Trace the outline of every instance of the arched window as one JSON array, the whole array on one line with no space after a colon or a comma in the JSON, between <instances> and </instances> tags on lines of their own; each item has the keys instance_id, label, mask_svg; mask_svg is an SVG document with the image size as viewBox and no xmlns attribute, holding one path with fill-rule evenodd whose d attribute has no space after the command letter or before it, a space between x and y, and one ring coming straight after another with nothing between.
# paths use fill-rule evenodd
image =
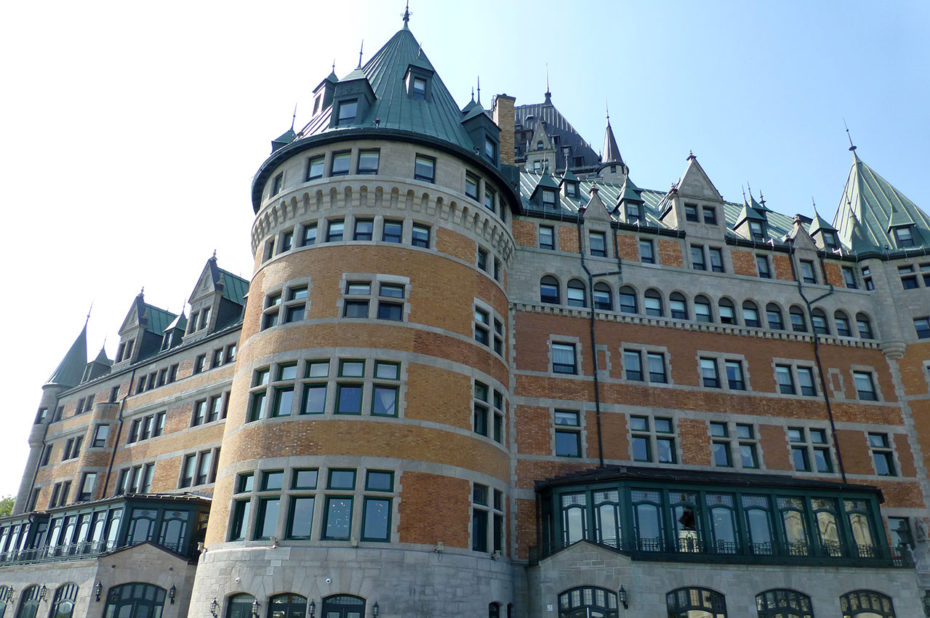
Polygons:
<instances>
[{"instance_id":1,"label":"arched window","mask_svg":"<svg viewBox=\"0 0 930 618\"><path fill-rule=\"evenodd\" d=\"M281 594L271 597L268 608L268 618L303 618L306 616L307 598L296 594Z\"/></svg>"},{"instance_id":2,"label":"arched window","mask_svg":"<svg viewBox=\"0 0 930 618\"><path fill-rule=\"evenodd\" d=\"M158 511L154 509L142 509L134 508L131 513L127 543L129 545L135 545L154 540L155 527Z\"/></svg>"},{"instance_id":3,"label":"arched window","mask_svg":"<svg viewBox=\"0 0 930 618\"><path fill-rule=\"evenodd\" d=\"M78 590L77 584L65 584L58 587L53 598L51 609L49 614L49 618L71 618L74 610L74 606Z\"/></svg>"},{"instance_id":4,"label":"arched window","mask_svg":"<svg viewBox=\"0 0 930 618\"><path fill-rule=\"evenodd\" d=\"M859 337L863 339L873 339L874 337L870 319L866 314L859 312L856 316L856 322L859 333Z\"/></svg>"},{"instance_id":5,"label":"arched window","mask_svg":"<svg viewBox=\"0 0 930 618\"><path fill-rule=\"evenodd\" d=\"M797 332L808 332L803 310L799 306L795 305L790 307L789 311L792 327L792 331Z\"/></svg>"},{"instance_id":6,"label":"arched window","mask_svg":"<svg viewBox=\"0 0 930 618\"><path fill-rule=\"evenodd\" d=\"M598 587L587 586L570 589L559 594L558 600L559 606L558 618L618 618L619 614L617 594L613 591Z\"/></svg>"},{"instance_id":7,"label":"arched window","mask_svg":"<svg viewBox=\"0 0 930 618\"><path fill-rule=\"evenodd\" d=\"M544 276L540 282L540 299L542 303L553 304L558 304L561 302L560 297L560 288L558 280L551 276Z\"/></svg>"},{"instance_id":8,"label":"arched window","mask_svg":"<svg viewBox=\"0 0 930 618\"><path fill-rule=\"evenodd\" d=\"M680 588L667 594L667 600L668 618L727 618L725 596L711 589L694 587Z\"/></svg>"},{"instance_id":9,"label":"arched window","mask_svg":"<svg viewBox=\"0 0 930 618\"><path fill-rule=\"evenodd\" d=\"M253 603L257 600L250 594L240 593L229 597L226 614L226 618L252 618Z\"/></svg>"},{"instance_id":10,"label":"arched window","mask_svg":"<svg viewBox=\"0 0 930 618\"><path fill-rule=\"evenodd\" d=\"M609 286L605 283L597 283L594 287L593 296L594 308L600 310L609 311L613 309L612 300L612 295Z\"/></svg>"},{"instance_id":11,"label":"arched window","mask_svg":"<svg viewBox=\"0 0 930 618\"><path fill-rule=\"evenodd\" d=\"M669 298L669 302L670 314L672 318L677 319L688 320L688 315L687 302L685 296L677 292L673 292Z\"/></svg>"},{"instance_id":12,"label":"arched window","mask_svg":"<svg viewBox=\"0 0 930 618\"><path fill-rule=\"evenodd\" d=\"M660 317L664 315L664 309L661 295L656 289L650 289L645 292L644 299L645 315Z\"/></svg>"},{"instance_id":13,"label":"arched window","mask_svg":"<svg viewBox=\"0 0 930 618\"><path fill-rule=\"evenodd\" d=\"M488 614L489 618L500 618L500 603L493 602L489 604L488 610Z\"/></svg>"},{"instance_id":14,"label":"arched window","mask_svg":"<svg viewBox=\"0 0 930 618\"><path fill-rule=\"evenodd\" d=\"M0 586L0 618L4 616L8 605L11 603L12 591L11 587L7 586Z\"/></svg>"},{"instance_id":15,"label":"arched window","mask_svg":"<svg viewBox=\"0 0 930 618\"><path fill-rule=\"evenodd\" d=\"M41 601L40 594L40 588L36 584L23 590L21 597L19 609L15 618L36 618L37 612Z\"/></svg>"},{"instance_id":16,"label":"arched window","mask_svg":"<svg viewBox=\"0 0 930 618\"><path fill-rule=\"evenodd\" d=\"M694 298L694 312L696 321L706 323L713 323L713 317L711 309L711 304L708 298L702 295L699 295Z\"/></svg>"},{"instance_id":17,"label":"arched window","mask_svg":"<svg viewBox=\"0 0 930 618\"><path fill-rule=\"evenodd\" d=\"M748 300L743 302L742 308L744 325L748 327L761 327L761 322L758 307L753 301Z\"/></svg>"},{"instance_id":18,"label":"arched window","mask_svg":"<svg viewBox=\"0 0 930 618\"><path fill-rule=\"evenodd\" d=\"M634 314L638 313L638 306L637 297L635 289L629 286L622 286L619 291L619 307L621 312L626 313Z\"/></svg>"},{"instance_id":19,"label":"arched window","mask_svg":"<svg viewBox=\"0 0 930 618\"><path fill-rule=\"evenodd\" d=\"M813 618L811 600L809 596L800 592L789 589L772 589L761 593L756 596L756 602L758 614L758 618Z\"/></svg>"},{"instance_id":20,"label":"arched window","mask_svg":"<svg viewBox=\"0 0 930 618\"><path fill-rule=\"evenodd\" d=\"M350 595L335 595L323 599L321 616L328 618L361 618L365 616L366 604L365 599Z\"/></svg>"},{"instance_id":21,"label":"arched window","mask_svg":"<svg viewBox=\"0 0 930 618\"><path fill-rule=\"evenodd\" d=\"M577 279L571 279L567 285L567 305L574 307L586 307L587 303L585 286L583 282Z\"/></svg>"},{"instance_id":22,"label":"arched window","mask_svg":"<svg viewBox=\"0 0 930 618\"><path fill-rule=\"evenodd\" d=\"M834 320L836 327L837 335L848 337L852 335L850 321L846 313L838 309L834 314Z\"/></svg>"},{"instance_id":23,"label":"arched window","mask_svg":"<svg viewBox=\"0 0 930 618\"><path fill-rule=\"evenodd\" d=\"M879 592L866 590L857 590L846 593L840 597L841 609L844 618L895 618L894 608L890 597Z\"/></svg>"},{"instance_id":24,"label":"arched window","mask_svg":"<svg viewBox=\"0 0 930 618\"><path fill-rule=\"evenodd\" d=\"M107 602L104 613L104 618L113 618L125 616L145 616L149 618L161 618L166 595L165 589L151 584L135 582L121 585L110 588L107 595ZM247 618L248 614L226 614L231 618ZM251 613L251 603L248 609Z\"/></svg>"},{"instance_id":25,"label":"arched window","mask_svg":"<svg viewBox=\"0 0 930 618\"><path fill-rule=\"evenodd\" d=\"M733 302L726 298L724 298L719 301L719 314L721 323L734 325L738 324L735 312L735 308Z\"/></svg>"},{"instance_id":26,"label":"arched window","mask_svg":"<svg viewBox=\"0 0 930 618\"><path fill-rule=\"evenodd\" d=\"M774 303L768 303L766 306L766 312L768 325L771 330L784 330L784 322L782 312L779 306Z\"/></svg>"},{"instance_id":27,"label":"arched window","mask_svg":"<svg viewBox=\"0 0 930 618\"><path fill-rule=\"evenodd\" d=\"M170 510L164 512L161 527L161 531L159 537L159 544L168 549L181 554L188 527L188 523L192 514L188 511L174 511Z\"/></svg>"},{"instance_id":28,"label":"arched window","mask_svg":"<svg viewBox=\"0 0 930 618\"><path fill-rule=\"evenodd\" d=\"M818 308L812 311L811 318L813 330L816 334L823 335L829 335L830 331L829 326L825 312L822 309Z\"/></svg>"}]
</instances>

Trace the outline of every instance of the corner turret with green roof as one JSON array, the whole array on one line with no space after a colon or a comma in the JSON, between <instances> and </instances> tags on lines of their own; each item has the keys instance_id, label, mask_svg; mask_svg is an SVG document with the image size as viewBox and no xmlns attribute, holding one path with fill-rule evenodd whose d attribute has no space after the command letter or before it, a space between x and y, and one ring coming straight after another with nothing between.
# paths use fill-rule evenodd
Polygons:
<instances>
[{"instance_id":1,"label":"corner turret with green roof","mask_svg":"<svg viewBox=\"0 0 930 618\"><path fill-rule=\"evenodd\" d=\"M87 324L85 324L81 331L59 364L48 379L47 384L52 385L58 385L67 388L80 384L87 361Z\"/></svg>"}]
</instances>

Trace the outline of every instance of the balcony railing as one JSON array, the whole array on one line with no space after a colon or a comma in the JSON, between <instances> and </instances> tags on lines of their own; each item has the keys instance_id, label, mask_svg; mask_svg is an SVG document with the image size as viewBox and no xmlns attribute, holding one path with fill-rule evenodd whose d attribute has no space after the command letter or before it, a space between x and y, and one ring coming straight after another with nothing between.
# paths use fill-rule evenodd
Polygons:
<instances>
[{"instance_id":1,"label":"balcony railing","mask_svg":"<svg viewBox=\"0 0 930 618\"><path fill-rule=\"evenodd\" d=\"M64 561L69 561L93 558L102 554L116 549L115 544L105 541L85 542L66 545L9 551L0 554L0 567L13 563L26 563Z\"/></svg>"}]
</instances>

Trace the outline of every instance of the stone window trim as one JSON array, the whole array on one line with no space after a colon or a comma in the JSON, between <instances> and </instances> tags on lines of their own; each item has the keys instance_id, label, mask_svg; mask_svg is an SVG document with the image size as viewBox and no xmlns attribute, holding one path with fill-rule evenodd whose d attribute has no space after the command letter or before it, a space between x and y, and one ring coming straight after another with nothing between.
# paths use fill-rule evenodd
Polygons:
<instances>
[{"instance_id":1,"label":"stone window trim","mask_svg":"<svg viewBox=\"0 0 930 618\"><path fill-rule=\"evenodd\" d=\"M485 381L474 379L472 391L473 403L472 428L474 433L502 445L505 443L505 430L506 412L508 404L504 392Z\"/></svg>"},{"instance_id":2,"label":"stone window trim","mask_svg":"<svg viewBox=\"0 0 930 618\"><path fill-rule=\"evenodd\" d=\"M488 348L501 358L506 360L506 344L507 338L505 317L500 314L489 304L476 297L472 300L474 304L473 337L474 341Z\"/></svg>"},{"instance_id":3,"label":"stone window trim","mask_svg":"<svg viewBox=\"0 0 930 618\"><path fill-rule=\"evenodd\" d=\"M266 289L260 321L260 330L265 330L305 320L309 313L311 304L310 297L312 290L312 282L310 277L303 277L290 280ZM302 309L302 317L299 317Z\"/></svg>"},{"instance_id":4,"label":"stone window trim","mask_svg":"<svg viewBox=\"0 0 930 618\"><path fill-rule=\"evenodd\" d=\"M795 473L830 475L837 473L836 464L835 447L830 430L827 425L822 425L815 422L806 422L801 419L792 419L785 428L788 457Z\"/></svg>"},{"instance_id":5,"label":"stone window trim","mask_svg":"<svg viewBox=\"0 0 930 618\"><path fill-rule=\"evenodd\" d=\"M396 497L400 483L400 471L369 467L352 468L334 464L330 466L269 467L239 471L235 476L226 540L245 542L257 541L266 542L271 538L295 541L313 541L333 546L351 543L354 547L360 542L385 543L396 541L395 529L398 518ZM387 512L383 513L384 531L370 528L369 507L384 509L386 502ZM348 519L344 535L328 518L347 504L349 510L339 513ZM309 501L309 519L298 522L301 501L304 509ZM270 520L268 509L273 503L274 521ZM265 523L265 529L259 529Z\"/></svg>"},{"instance_id":6,"label":"stone window trim","mask_svg":"<svg viewBox=\"0 0 930 618\"><path fill-rule=\"evenodd\" d=\"M712 388L724 391L747 393L753 391L750 380L749 364L744 355L713 351L697 350L698 385L707 388ZM713 386L707 381L711 378L709 374L705 376L703 370L705 366L709 368L709 364L702 361L714 361L716 369L717 386Z\"/></svg>"},{"instance_id":7,"label":"stone window trim","mask_svg":"<svg viewBox=\"0 0 930 618\"><path fill-rule=\"evenodd\" d=\"M714 467L728 467L733 469L754 470L760 470L764 468L762 459L763 451L760 446L758 424L751 422L732 421L726 418L708 420L708 434L712 444L711 462ZM725 450L729 464L725 465L718 460L718 446Z\"/></svg>"},{"instance_id":8,"label":"stone window trim","mask_svg":"<svg viewBox=\"0 0 930 618\"><path fill-rule=\"evenodd\" d=\"M548 356L547 363L548 373L555 376L566 375L583 375L583 368L582 359L583 347L580 338L567 336L554 335L550 335L548 341ZM568 363L559 363L564 366L565 371L557 371L555 368L555 355L553 352L554 346L571 346L574 357L574 365L569 372ZM568 347L560 348L568 353Z\"/></svg>"},{"instance_id":9,"label":"stone window trim","mask_svg":"<svg viewBox=\"0 0 930 618\"><path fill-rule=\"evenodd\" d=\"M538 228L538 248L546 250L556 250L557 246L557 235L556 226L540 224Z\"/></svg>"},{"instance_id":10,"label":"stone window trim","mask_svg":"<svg viewBox=\"0 0 930 618\"><path fill-rule=\"evenodd\" d=\"M655 241L651 238L640 237L638 240L638 245L641 264L658 264L655 249Z\"/></svg>"},{"instance_id":11,"label":"stone window trim","mask_svg":"<svg viewBox=\"0 0 930 618\"><path fill-rule=\"evenodd\" d=\"M357 416L383 419L402 418L406 391L405 365L399 360L365 357L309 357L283 361L258 368L253 373L246 413L245 423L294 419L306 420L315 416L338 416L342 418ZM351 389L352 409L340 409L340 399L351 395L343 389ZM344 370L350 363L353 368L351 374ZM282 368L286 368L287 373L282 373Z\"/></svg>"},{"instance_id":12,"label":"stone window trim","mask_svg":"<svg viewBox=\"0 0 930 618\"><path fill-rule=\"evenodd\" d=\"M199 398L194 401L192 407L192 413L190 423L190 427L194 427L202 425L209 424L226 419L228 411L230 390L220 392L216 392Z\"/></svg>"},{"instance_id":13,"label":"stone window trim","mask_svg":"<svg viewBox=\"0 0 930 618\"><path fill-rule=\"evenodd\" d=\"M584 410L552 407L550 413L552 419L550 439L551 451L555 456L581 459L585 458L585 449L587 434L585 423L586 415Z\"/></svg>"},{"instance_id":14,"label":"stone window trim","mask_svg":"<svg viewBox=\"0 0 930 618\"><path fill-rule=\"evenodd\" d=\"M850 365L851 386L854 392L853 400L872 402L880 402L884 401L875 369L871 366L857 365Z\"/></svg>"},{"instance_id":15,"label":"stone window trim","mask_svg":"<svg viewBox=\"0 0 930 618\"><path fill-rule=\"evenodd\" d=\"M506 550L506 527L504 523L505 507L505 489L473 482L470 502L472 514L471 523L469 530L471 541L471 550L498 556Z\"/></svg>"},{"instance_id":16,"label":"stone window trim","mask_svg":"<svg viewBox=\"0 0 930 618\"><path fill-rule=\"evenodd\" d=\"M680 461L680 455L678 447L677 419L672 416L645 414L629 414L628 419L628 426L629 452L632 461L675 465Z\"/></svg>"},{"instance_id":17,"label":"stone window trim","mask_svg":"<svg viewBox=\"0 0 930 618\"><path fill-rule=\"evenodd\" d=\"M870 451L873 466L876 475L880 476L891 477L899 476L901 467L897 457L897 452L895 446L895 434L884 432L868 432L866 436Z\"/></svg>"},{"instance_id":18,"label":"stone window trim","mask_svg":"<svg viewBox=\"0 0 930 618\"><path fill-rule=\"evenodd\" d=\"M341 295L337 301L337 315L345 318L348 306L355 301L356 310L361 311L361 302L368 302L367 317L352 318L385 321L393 321L408 322L410 307L410 281L409 277L388 274L343 272L340 282ZM399 319L395 319L393 309L391 317L379 318L382 306L387 310L395 306L399 306L401 310ZM396 286L403 286L402 297L398 297L382 294L381 285L388 285L392 291L396 290ZM350 292L350 284L359 284L369 283L368 294L355 294Z\"/></svg>"},{"instance_id":19,"label":"stone window trim","mask_svg":"<svg viewBox=\"0 0 930 618\"><path fill-rule=\"evenodd\" d=\"M208 485L214 483L217 475L220 447L211 448L192 453L186 454L182 460L177 487L180 489Z\"/></svg>"},{"instance_id":20,"label":"stone window trim","mask_svg":"<svg viewBox=\"0 0 930 618\"><path fill-rule=\"evenodd\" d=\"M805 361L777 357L772 359L771 364L775 381L775 391L779 396L812 397L818 397L822 396L820 377L816 364ZM812 393L807 384L807 378L804 374L809 372L811 380ZM790 376L790 388L787 380Z\"/></svg>"},{"instance_id":21,"label":"stone window trim","mask_svg":"<svg viewBox=\"0 0 930 618\"><path fill-rule=\"evenodd\" d=\"M166 418L166 411L155 412L157 413L143 414L131 419L125 419L129 424L125 444L128 445L158 437L164 434Z\"/></svg>"},{"instance_id":22,"label":"stone window trim","mask_svg":"<svg viewBox=\"0 0 930 618\"><path fill-rule=\"evenodd\" d=\"M644 345L638 344L624 344L619 350L620 358L622 363L621 372L621 380L626 383L637 384L649 384L653 386L669 386L673 385L671 366L671 355L667 347L663 346ZM631 352L640 354L641 379L637 380L635 375L628 378L625 352ZM659 356L662 360L664 373L664 379L660 380L651 366L652 359L658 359Z\"/></svg>"}]
</instances>

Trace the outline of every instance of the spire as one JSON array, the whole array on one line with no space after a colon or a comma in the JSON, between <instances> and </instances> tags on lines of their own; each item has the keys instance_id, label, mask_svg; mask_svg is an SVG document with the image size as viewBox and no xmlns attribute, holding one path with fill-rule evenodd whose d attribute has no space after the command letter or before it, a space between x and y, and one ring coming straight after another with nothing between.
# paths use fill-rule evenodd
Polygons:
<instances>
[{"instance_id":1,"label":"spire","mask_svg":"<svg viewBox=\"0 0 930 618\"><path fill-rule=\"evenodd\" d=\"M87 324L85 324L81 331L53 373L48 380L48 384L54 384L66 387L74 386L80 383L87 360L87 347L86 342Z\"/></svg>"},{"instance_id":2,"label":"spire","mask_svg":"<svg viewBox=\"0 0 930 618\"><path fill-rule=\"evenodd\" d=\"M403 17L403 29L408 30L409 28L409 22L411 14L409 10L409 0L407 0Z\"/></svg>"},{"instance_id":3,"label":"spire","mask_svg":"<svg viewBox=\"0 0 930 618\"><path fill-rule=\"evenodd\" d=\"M296 115L297 103L295 102L294 110L292 116L292 121L290 129L293 132L296 119ZM215 249L214 251L214 258L215 256Z\"/></svg>"},{"instance_id":4,"label":"spire","mask_svg":"<svg viewBox=\"0 0 930 618\"><path fill-rule=\"evenodd\" d=\"M850 132L844 118L844 125L850 145L849 149L854 155L857 159L857 156L855 152L857 148L852 141Z\"/></svg>"},{"instance_id":5,"label":"spire","mask_svg":"<svg viewBox=\"0 0 930 618\"><path fill-rule=\"evenodd\" d=\"M480 76L477 76L477 102L480 106L481 103L480 94L481 91L480 86Z\"/></svg>"},{"instance_id":6,"label":"spire","mask_svg":"<svg viewBox=\"0 0 930 618\"><path fill-rule=\"evenodd\" d=\"M362 40L360 46L359 59L357 68L362 68L362 60L363 54L364 40Z\"/></svg>"},{"instance_id":7,"label":"spire","mask_svg":"<svg viewBox=\"0 0 930 618\"><path fill-rule=\"evenodd\" d=\"M624 164L609 121L609 112L607 116L605 136L604 141L604 145L601 158L601 163L606 164Z\"/></svg>"},{"instance_id":8,"label":"spire","mask_svg":"<svg viewBox=\"0 0 930 618\"><path fill-rule=\"evenodd\" d=\"M549 83L549 75L548 62L545 66L546 70L546 84L545 99L545 103L551 103L551 95Z\"/></svg>"}]
</instances>

